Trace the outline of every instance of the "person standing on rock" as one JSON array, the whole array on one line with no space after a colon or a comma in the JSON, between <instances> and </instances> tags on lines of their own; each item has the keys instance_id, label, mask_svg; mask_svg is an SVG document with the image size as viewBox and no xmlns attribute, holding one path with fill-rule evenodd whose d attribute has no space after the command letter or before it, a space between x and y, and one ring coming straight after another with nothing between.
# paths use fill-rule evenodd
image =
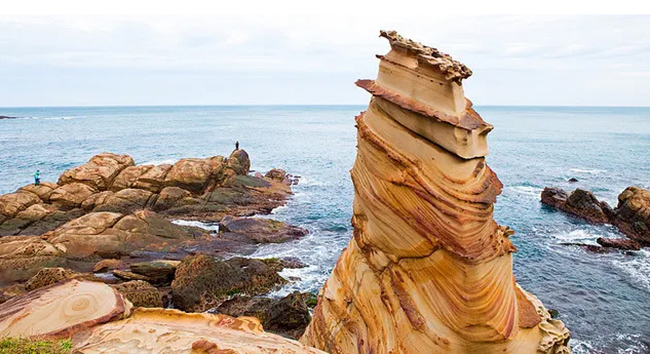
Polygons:
<instances>
[{"instance_id":1,"label":"person standing on rock","mask_svg":"<svg viewBox=\"0 0 650 354\"><path fill-rule=\"evenodd\" d=\"M239 150L239 141L236 141L235 148L236 146L235 150Z\"/></svg>"},{"instance_id":2,"label":"person standing on rock","mask_svg":"<svg viewBox=\"0 0 650 354\"><path fill-rule=\"evenodd\" d=\"M35 184L36 186L40 185L40 170L37 170L34 174Z\"/></svg>"}]
</instances>

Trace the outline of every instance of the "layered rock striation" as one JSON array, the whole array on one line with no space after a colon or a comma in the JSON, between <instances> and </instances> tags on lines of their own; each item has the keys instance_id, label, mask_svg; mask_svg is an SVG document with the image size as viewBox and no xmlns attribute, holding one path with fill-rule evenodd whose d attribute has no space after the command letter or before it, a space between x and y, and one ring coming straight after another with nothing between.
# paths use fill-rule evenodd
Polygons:
<instances>
[{"instance_id":1,"label":"layered rock striation","mask_svg":"<svg viewBox=\"0 0 650 354\"><path fill-rule=\"evenodd\" d=\"M493 221L493 204L503 188L495 173L487 166L484 158L488 153L486 135L493 127L482 120L464 96L461 81L471 75L470 70L444 53L404 38L396 33L382 31L381 35L390 41L391 51L380 58L378 80L361 80L356 83L373 95L367 110L356 117L358 133L358 153L351 175L355 189L352 221L354 234L320 293L313 319L300 341L331 353L536 353L569 353L569 333L561 321L552 319L539 300L516 284L512 271L512 253L517 250L508 237L515 232Z\"/></svg>"}]
</instances>

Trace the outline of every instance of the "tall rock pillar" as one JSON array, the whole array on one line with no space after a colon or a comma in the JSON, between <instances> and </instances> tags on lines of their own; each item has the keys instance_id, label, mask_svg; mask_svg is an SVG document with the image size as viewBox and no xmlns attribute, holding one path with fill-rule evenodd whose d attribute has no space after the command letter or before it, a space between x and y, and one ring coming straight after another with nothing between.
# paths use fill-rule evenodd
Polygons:
<instances>
[{"instance_id":1,"label":"tall rock pillar","mask_svg":"<svg viewBox=\"0 0 650 354\"><path fill-rule=\"evenodd\" d=\"M373 94L368 109L356 118L358 133L358 153L351 175L355 189L352 223L354 234L323 288L311 324L300 341L332 353L569 353L569 333L562 322L551 318L539 300L518 286L512 272L512 253L517 250L508 237L515 232L493 221L493 204L503 185L484 161L488 151L486 137L493 127L482 120L464 95L461 81L473 74L467 67L435 49L404 38L394 32L380 32L388 40L392 51L380 57L378 80L358 80L357 85Z\"/></svg>"}]
</instances>

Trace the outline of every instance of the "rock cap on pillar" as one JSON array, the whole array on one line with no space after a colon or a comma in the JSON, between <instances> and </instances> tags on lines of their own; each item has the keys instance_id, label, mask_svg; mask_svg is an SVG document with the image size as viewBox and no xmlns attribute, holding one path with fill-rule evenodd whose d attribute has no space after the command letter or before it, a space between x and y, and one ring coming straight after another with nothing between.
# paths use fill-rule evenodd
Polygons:
<instances>
[{"instance_id":1,"label":"rock cap on pillar","mask_svg":"<svg viewBox=\"0 0 650 354\"><path fill-rule=\"evenodd\" d=\"M380 36L387 38L391 46L391 51L385 55L376 55L380 60L379 72L376 80L358 80L356 84L373 95L373 99L378 100L380 108L393 117L401 124L425 138L464 159L487 156L488 152L486 136L494 127L485 122L472 107L472 103L464 97L462 80L472 75L472 71L465 65L455 60L450 56L435 49L405 38L393 31L380 31Z\"/></svg>"}]
</instances>

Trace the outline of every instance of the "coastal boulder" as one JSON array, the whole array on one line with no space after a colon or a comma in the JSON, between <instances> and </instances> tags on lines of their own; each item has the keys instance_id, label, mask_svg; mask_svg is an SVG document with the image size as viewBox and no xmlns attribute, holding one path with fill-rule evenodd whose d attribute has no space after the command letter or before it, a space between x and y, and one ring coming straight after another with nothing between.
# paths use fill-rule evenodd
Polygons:
<instances>
[{"instance_id":1,"label":"coastal boulder","mask_svg":"<svg viewBox=\"0 0 650 354\"><path fill-rule=\"evenodd\" d=\"M25 289L29 291L56 283L60 281L72 278L76 275L76 273L68 269L58 267L54 268L44 268L38 271L38 273L28 280L25 285Z\"/></svg>"},{"instance_id":2,"label":"coastal boulder","mask_svg":"<svg viewBox=\"0 0 650 354\"><path fill-rule=\"evenodd\" d=\"M197 193L203 192L213 179L217 178L223 171L223 158L217 157L206 159L182 159L175 164L173 166L167 175L164 184L166 186L178 187L184 189Z\"/></svg>"},{"instance_id":3,"label":"coastal boulder","mask_svg":"<svg viewBox=\"0 0 650 354\"><path fill-rule=\"evenodd\" d=\"M618 197L618 205L616 211L616 216L613 223L626 235L632 239L637 241L645 246L650 246L650 191L636 187L627 187Z\"/></svg>"},{"instance_id":4,"label":"coastal boulder","mask_svg":"<svg viewBox=\"0 0 650 354\"><path fill-rule=\"evenodd\" d=\"M132 188L139 178L149 170L155 166L152 165L140 165L136 166L130 166L121 171L117 177L115 178L110 187L110 190L115 192L123 189Z\"/></svg>"},{"instance_id":5,"label":"coastal boulder","mask_svg":"<svg viewBox=\"0 0 650 354\"><path fill-rule=\"evenodd\" d=\"M251 295L263 294L282 284L287 282L262 261L237 257L224 261L219 261L205 254L199 254L184 259L177 267L174 280L171 284L174 304L182 310L194 312L201 312L214 307L231 296L239 293Z\"/></svg>"},{"instance_id":6,"label":"coastal boulder","mask_svg":"<svg viewBox=\"0 0 650 354\"><path fill-rule=\"evenodd\" d=\"M133 183L132 187L147 190L153 193L158 193L162 190L165 179L168 173L171 169L173 165L167 164L162 164L153 167L149 169L144 173L138 177L136 181Z\"/></svg>"},{"instance_id":7,"label":"coastal boulder","mask_svg":"<svg viewBox=\"0 0 650 354\"><path fill-rule=\"evenodd\" d=\"M563 189L552 187L546 187L543 191L541 197L542 203L561 210L586 220L592 223L607 223L614 214L614 212L606 202L599 201L591 192L581 189L577 189L570 193L566 193Z\"/></svg>"},{"instance_id":8,"label":"coastal boulder","mask_svg":"<svg viewBox=\"0 0 650 354\"><path fill-rule=\"evenodd\" d=\"M72 183L82 183L87 185L96 190L107 190L111 185L113 181L123 169L135 164L134 160L129 155L119 155L111 153L103 153L93 157L85 164L68 170L61 175L58 181L58 185L64 185Z\"/></svg>"},{"instance_id":9,"label":"coastal boulder","mask_svg":"<svg viewBox=\"0 0 650 354\"><path fill-rule=\"evenodd\" d=\"M40 198L35 194L29 192L21 191L0 196L0 215L3 215L7 218L11 218L17 214L21 211L26 209L32 205L36 204L41 202Z\"/></svg>"},{"instance_id":10,"label":"coastal boulder","mask_svg":"<svg viewBox=\"0 0 650 354\"><path fill-rule=\"evenodd\" d=\"M161 211L169 209L173 207L179 206L185 204L181 202L187 198L189 198L193 195L188 191L178 187L165 187L159 194L153 207L153 210L157 211Z\"/></svg>"},{"instance_id":11,"label":"coastal boulder","mask_svg":"<svg viewBox=\"0 0 650 354\"><path fill-rule=\"evenodd\" d=\"M180 262L179 261L165 260L153 260L155 261L143 262L139 262L131 264L130 268L133 273L139 274L147 277L155 284L169 284L174 279L174 275L177 267Z\"/></svg>"},{"instance_id":12,"label":"coastal boulder","mask_svg":"<svg viewBox=\"0 0 650 354\"><path fill-rule=\"evenodd\" d=\"M603 247L608 247L620 249L625 250L640 250L641 246L638 241L627 239L622 239L604 238L600 237L595 241Z\"/></svg>"},{"instance_id":13,"label":"coastal boulder","mask_svg":"<svg viewBox=\"0 0 650 354\"><path fill-rule=\"evenodd\" d=\"M241 149L235 149L227 159L227 163L228 167L234 171L238 175L248 175L250 168L250 160L249 156L245 150Z\"/></svg>"},{"instance_id":14,"label":"coastal boulder","mask_svg":"<svg viewBox=\"0 0 650 354\"><path fill-rule=\"evenodd\" d=\"M35 194L44 202L49 202L49 198L52 192L60 186L55 183L49 182L41 182L38 186L34 184L30 184L23 187L19 188L18 192L27 192Z\"/></svg>"},{"instance_id":15,"label":"coastal boulder","mask_svg":"<svg viewBox=\"0 0 650 354\"><path fill-rule=\"evenodd\" d=\"M52 192L50 196L50 200L52 204L63 209L70 209L80 207L83 201L96 192L94 188L86 184L73 182L68 184L63 185Z\"/></svg>"},{"instance_id":16,"label":"coastal boulder","mask_svg":"<svg viewBox=\"0 0 650 354\"><path fill-rule=\"evenodd\" d=\"M129 189L123 189L109 196L99 205L92 210L97 211L104 211L117 212L127 214L137 210L144 209L153 193L149 191L141 189L127 188Z\"/></svg>"}]
</instances>

